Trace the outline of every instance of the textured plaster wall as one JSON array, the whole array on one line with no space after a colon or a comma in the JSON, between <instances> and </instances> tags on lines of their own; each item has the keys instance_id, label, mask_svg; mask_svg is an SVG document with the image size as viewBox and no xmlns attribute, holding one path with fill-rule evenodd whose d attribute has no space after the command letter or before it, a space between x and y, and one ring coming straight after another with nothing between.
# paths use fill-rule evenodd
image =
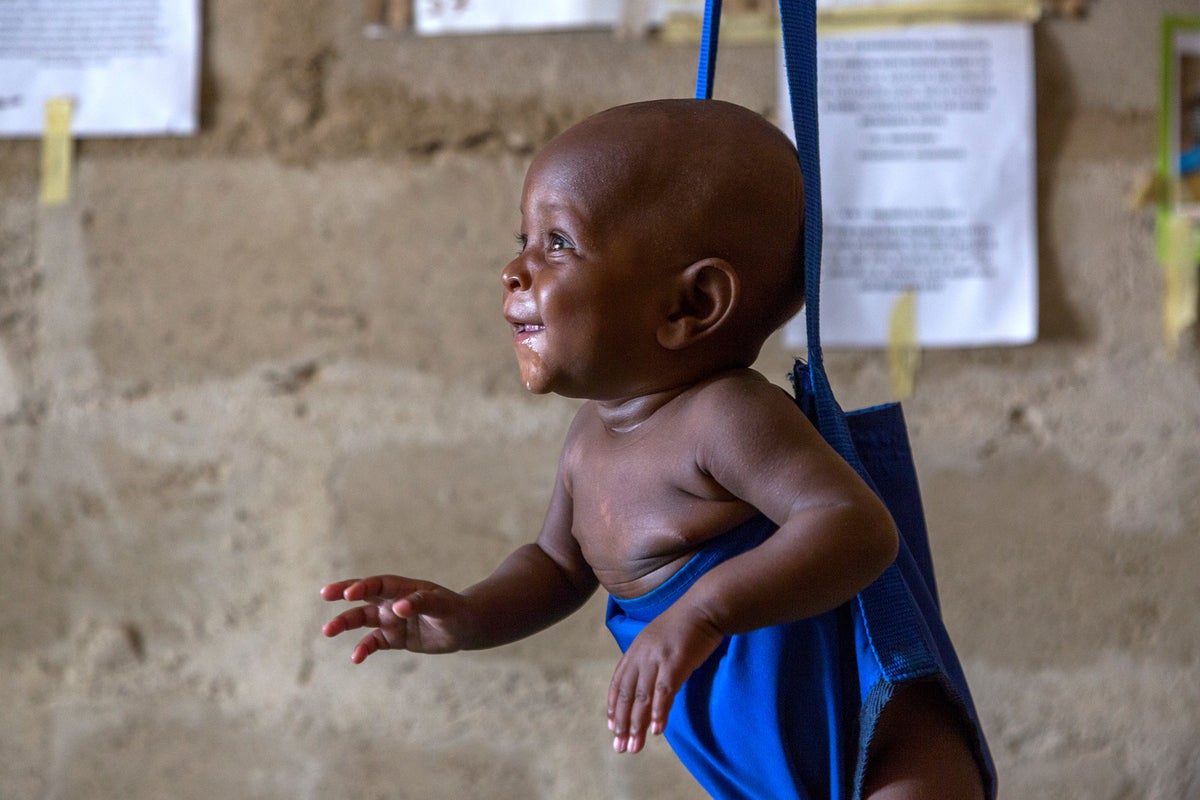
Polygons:
<instances>
[{"instance_id":1,"label":"textured plaster wall","mask_svg":"<svg viewBox=\"0 0 1200 800\"><path fill-rule=\"evenodd\" d=\"M498 304L498 271L510 251L520 180L531 150L570 122L616 102L691 93L694 50L587 34L383 41L362 38L357 2L214 0L204 4L203 133L187 140L84 141L71 205L38 209L35 142L0 142L0 687L0 799L67 798L702 798L660 741L635 759L610 754L602 701L615 656L598 599L561 627L504 650L434 658L387 653L352 667L346 642L321 639L320 583L349 574L398 570L463 586L537 531L572 401L527 396L518 382ZM1164 355L1151 220L1124 203L1131 184L1153 164L1159 15L1198 11L1193 0L1097 0L1088 19L1037 25L1041 341L1026 348L926 353L908 413L922 477L944 604L997 757L1004 798L1172 799L1200 796L1200 346L1189 332L1175 361ZM728 48L722 54L717 95L769 113L774 99L771 47ZM847 407L886 400L886 368L878 352L830 353L834 384ZM791 357L773 341L760 366L780 379Z\"/></svg>"}]
</instances>

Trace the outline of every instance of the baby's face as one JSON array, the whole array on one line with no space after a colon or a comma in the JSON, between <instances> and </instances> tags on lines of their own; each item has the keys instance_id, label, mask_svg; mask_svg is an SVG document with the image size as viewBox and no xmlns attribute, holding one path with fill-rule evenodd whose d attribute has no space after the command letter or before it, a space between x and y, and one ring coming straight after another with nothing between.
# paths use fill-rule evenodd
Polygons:
<instances>
[{"instance_id":1,"label":"baby's face","mask_svg":"<svg viewBox=\"0 0 1200 800\"><path fill-rule=\"evenodd\" d=\"M567 145L544 150L528 170L523 191L519 254L503 269L504 313L513 330L514 345L523 382L531 392L604 400L630 397L652 388L646 380L663 354L655 335L660 315L668 313L661 251L647 242L629 208L635 198L597 164L593 155Z\"/></svg>"}]
</instances>

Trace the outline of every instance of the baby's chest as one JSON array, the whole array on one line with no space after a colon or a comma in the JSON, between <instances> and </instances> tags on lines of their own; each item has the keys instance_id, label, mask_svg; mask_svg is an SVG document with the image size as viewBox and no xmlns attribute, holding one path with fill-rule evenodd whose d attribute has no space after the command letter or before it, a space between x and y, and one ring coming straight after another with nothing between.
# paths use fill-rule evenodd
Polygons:
<instances>
[{"instance_id":1,"label":"baby's chest","mask_svg":"<svg viewBox=\"0 0 1200 800\"><path fill-rule=\"evenodd\" d=\"M652 452L624 458L619 454L583 459L573 471L571 483L574 531L585 550L619 552L630 555L674 549L713 535L714 512L728 504L732 497L697 467L694 456L685 451L664 447Z\"/></svg>"},{"instance_id":2,"label":"baby's chest","mask_svg":"<svg viewBox=\"0 0 1200 800\"><path fill-rule=\"evenodd\" d=\"M669 505L681 496L710 494L710 480L702 473L693 450L684 442L651 438L638 442L602 442L581 448L571 465L570 483L578 512L581 506L591 511L614 516L631 514L637 516Z\"/></svg>"}]
</instances>

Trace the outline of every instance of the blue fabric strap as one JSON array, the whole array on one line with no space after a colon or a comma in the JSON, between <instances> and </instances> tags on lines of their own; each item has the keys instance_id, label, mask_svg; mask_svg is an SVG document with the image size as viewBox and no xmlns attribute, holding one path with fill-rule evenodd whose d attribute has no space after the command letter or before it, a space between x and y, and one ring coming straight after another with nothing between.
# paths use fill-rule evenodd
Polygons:
<instances>
[{"instance_id":1,"label":"blue fabric strap","mask_svg":"<svg viewBox=\"0 0 1200 800\"><path fill-rule=\"evenodd\" d=\"M820 283L823 225L819 147L816 0L780 0L780 15L784 46L785 63L797 149L805 184L805 303L808 346L808 379L818 427L824 437L845 460L865 477L865 473L852 442L843 412L836 402L824 368L820 340Z\"/></svg>"},{"instance_id":2,"label":"blue fabric strap","mask_svg":"<svg viewBox=\"0 0 1200 800\"><path fill-rule=\"evenodd\" d=\"M870 486L874 483L855 446L845 414L836 401L823 364L819 328L819 305L822 244L822 217L818 114L816 0L780 0L780 13L787 75L797 149L805 183L805 302L808 352L806 400L811 404L810 414L823 437ZM931 671L935 665L920 633L920 623L917 617L891 612L892 599L908 593L899 572L890 570L859 596L878 652L897 656L894 661L883 666L890 680L900 680Z\"/></svg>"},{"instance_id":3,"label":"blue fabric strap","mask_svg":"<svg viewBox=\"0 0 1200 800\"><path fill-rule=\"evenodd\" d=\"M816 0L779 0L786 69L798 155L805 183L805 285L808 350L808 390L815 406L814 412L818 427L829 442L857 471L863 473L842 412L835 399L824 369L820 340L820 281L823 227L819 146L816 33ZM721 0L707 0L701 39L696 89L696 98L711 99L717 51Z\"/></svg>"},{"instance_id":4,"label":"blue fabric strap","mask_svg":"<svg viewBox=\"0 0 1200 800\"><path fill-rule=\"evenodd\" d=\"M869 744L881 711L896 685L921 678L936 680L967 723L990 799L995 797L995 772L962 670L940 616L916 476L899 406L888 406L856 412L848 418L835 399L823 365L819 326L820 272L822 248L822 213L818 118L816 0L779 0L785 59L798 156L805 183L805 281L808 364L797 363L794 373L798 402L824 438L884 500L900 527L902 541L897 561L851 603L837 610L836 638L840 639L837 654L812 655L805 663L824 667L837 662L842 674L840 687L834 675L826 676L827 699L846 695L841 706L829 709L832 726L821 746L831 748L827 779L811 781L820 798L859 798ZM770 771L744 753L713 746L712 730L730 731L753 705L739 688L727 717L713 706L696 727L705 737L694 753L672 741L685 764L717 798L749 798L793 796L777 789L758 786ZM696 97L711 98L720 8L718 0L707 0ZM728 682L739 687L763 685L764 670L756 666L745 676L736 676ZM824 680L807 673L803 681L784 680L785 696L794 696L793 684ZM748 741L771 740L750 729L743 738ZM733 787L731 776L744 774L744 780ZM724 659L729 663L753 663L744 659ZM793 766L793 759L781 758L779 762ZM858 704L860 714L849 713Z\"/></svg>"},{"instance_id":5,"label":"blue fabric strap","mask_svg":"<svg viewBox=\"0 0 1200 800\"><path fill-rule=\"evenodd\" d=\"M721 6L721 0L708 0L706 4L700 46L695 95L697 99L712 99L718 43Z\"/></svg>"},{"instance_id":6,"label":"blue fabric strap","mask_svg":"<svg viewBox=\"0 0 1200 800\"><path fill-rule=\"evenodd\" d=\"M787 78L791 99L793 123L806 194L805 229L806 304L810 363L821 363L819 328L819 286L822 245L822 215L817 94L816 23L816 0L779 0ZM697 71L696 94L697 99L711 99L718 46L721 0L706 0Z\"/></svg>"},{"instance_id":7,"label":"blue fabric strap","mask_svg":"<svg viewBox=\"0 0 1200 800\"><path fill-rule=\"evenodd\" d=\"M805 305L808 346L807 393L813 405L814 422L828 443L863 477L869 479L851 439L844 413L835 399L824 368L820 342L820 282L823 224L818 117L816 0L779 0L786 70L798 156L805 184ZM707 0L702 33L697 80L697 98L711 99L720 19L720 0Z\"/></svg>"},{"instance_id":8,"label":"blue fabric strap","mask_svg":"<svg viewBox=\"0 0 1200 800\"><path fill-rule=\"evenodd\" d=\"M780 16L783 35L786 75L791 99L792 117L798 153L805 184L805 279L807 331L810 363L821 361L819 326L819 296L823 225L819 144L815 0L780 0Z\"/></svg>"}]
</instances>

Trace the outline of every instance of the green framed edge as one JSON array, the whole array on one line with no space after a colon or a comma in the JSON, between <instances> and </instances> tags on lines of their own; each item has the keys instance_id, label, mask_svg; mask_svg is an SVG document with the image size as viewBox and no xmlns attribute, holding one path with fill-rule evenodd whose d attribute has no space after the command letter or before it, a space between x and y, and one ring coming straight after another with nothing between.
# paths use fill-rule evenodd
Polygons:
<instances>
[{"instance_id":1,"label":"green framed edge","mask_svg":"<svg viewBox=\"0 0 1200 800\"><path fill-rule=\"evenodd\" d=\"M1160 103L1157 168L1158 182L1160 188L1156 222L1156 244L1160 263L1166 259L1168 243L1166 233L1171 216L1176 212L1179 189L1171 163L1172 105L1176 99L1176 88L1174 82L1175 39L1178 31L1193 30L1200 34L1200 16L1166 16L1162 22L1160 46L1161 50ZM1196 249L1196 257L1200 261L1200 242Z\"/></svg>"}]
</instances>

